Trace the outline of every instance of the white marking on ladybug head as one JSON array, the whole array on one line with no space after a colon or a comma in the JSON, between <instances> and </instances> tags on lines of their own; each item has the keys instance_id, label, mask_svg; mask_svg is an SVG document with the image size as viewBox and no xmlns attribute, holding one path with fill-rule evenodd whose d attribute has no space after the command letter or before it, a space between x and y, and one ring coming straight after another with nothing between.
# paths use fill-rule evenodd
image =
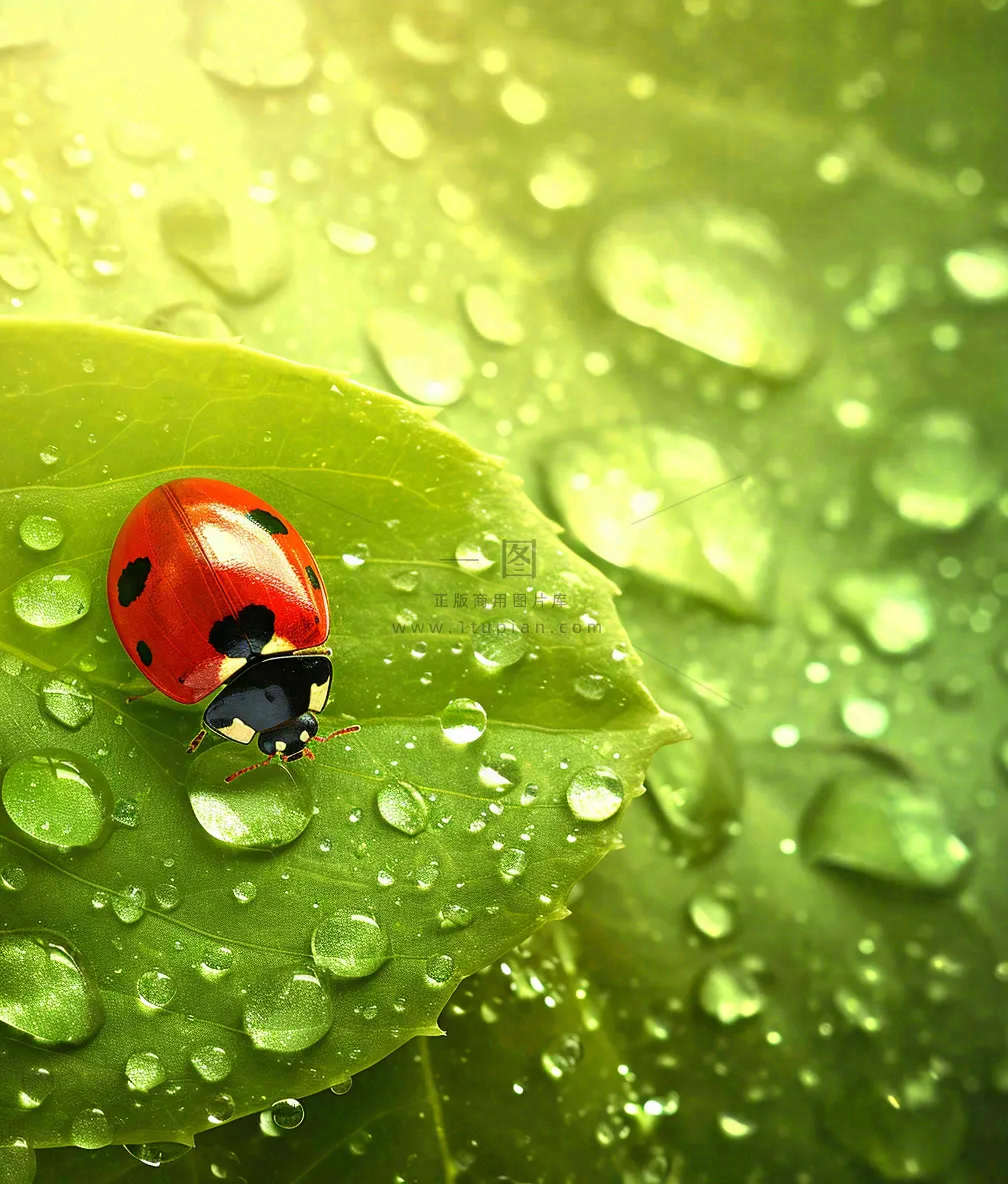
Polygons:
<instances>
[{"instance_id":1,"label":"white marking on ladybug head","mask_svg":"<svg viewBox=\"0 0 1008 1184\"><path fill-rule=\"evenodd\" d=\"M220 734L230 739L242 744L247 744L255 734L255 729L249 726L239 719L235 717L230 724L219 729L213 729Z\"/></svg>"},{"instance_id":2,"label":"white marking on ladybug head","mask_svg":"<svg viewBox=\"0 0 1008 1184\"><path fill-rule=\"evenodd\" d=\"M309 733L306 729L300 733L300 740L303 742L307 742L309 739Z\"/></svg>"},{"instance_id":3,"label":"white marking on ladybug head","mask_svg":"<svg viewBox=\"0 0 1008 1184\"><path fill-rule=\"evenodd\" d=\"M271 638L262 648L261 653L265 655L280 652L286 652L295 650L295 644L287 639L274 634Z\"/></svg>"},{"instance_id":4,"label":"white marking on ladybug head","mask_svg":"<svg viewBox=\"0 0 1008 1184\"><path fill-rule=\"evenodd\" d=\"M327 679L321 684L312 684L310 695L309 710L316 712L321 712L327 701L329 688L331 680Z\"/></svg>"},{"instance_id":5,"label":"white marking on ladybug head","mask_svg":"<svg viewBox=\"0 0 1008 1184\"><path fill-rule=\"evenodd\" d=\"M286 743L278 739L275 743L275 748L277 752L284 752L286 748Z\"/></svg>"}]
</instances>

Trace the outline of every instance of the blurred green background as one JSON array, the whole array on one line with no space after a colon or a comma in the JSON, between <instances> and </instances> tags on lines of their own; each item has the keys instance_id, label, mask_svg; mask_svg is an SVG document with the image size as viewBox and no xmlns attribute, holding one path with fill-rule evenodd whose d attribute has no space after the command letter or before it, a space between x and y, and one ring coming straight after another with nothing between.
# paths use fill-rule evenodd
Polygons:
<instances>
[{"instance_id":1,"label":"blurred green background","mask_svg":"<svg viewBox=\"0 0 1008 1184\"><path fill-rule=\"evenodd\" d=\"M401 0L163 0L0 0L0 310L10 316L92 318L198 336L228 337L438 406L440 421L480 448L506 457L534 499L624 591L618 605L655 695L695 736L655 758L648 795L626 815L625 845L585 881L572 915L462 987L444 1015L434 1068L410 1045L359 1078L348 1094L309 1097L296 1130L247 1119L206 1134L158 1180L268 1182L493 1180L638 1184L835 1184L918 1179L984 1184L1006 1179L1008 904L1006 898L1008 495L1004 491L1008 333L1008 4L1003 0ZM152 1170L114 1149L40 1153L37 1180L144 1181Z\"/></svg>"}]
</instances>

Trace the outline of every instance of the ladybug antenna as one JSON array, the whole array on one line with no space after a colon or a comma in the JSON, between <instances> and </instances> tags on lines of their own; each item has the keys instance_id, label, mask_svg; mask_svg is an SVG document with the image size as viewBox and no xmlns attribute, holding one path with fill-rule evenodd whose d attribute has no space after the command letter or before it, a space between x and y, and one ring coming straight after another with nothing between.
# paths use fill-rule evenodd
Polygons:
<instances>
[{"instance_id":1,"label":"ladybug antenna","mask_svg":"<svg viewBox=\"0 0 1008 1184\"><path fill-rule=\"evenodd\" d=\"M274 754L270 754L265 759L261 761L234 772L224 778L225 783L230 783L238 777L256 768L267 765L272 761Z\"/></svg>"},{"instance_id":2,"label":"ladybug antenna","mask_svg":"<svg viewBox=\"0 0 1008 1184\"><path fill-rule=\"evenodd\" d=\"M317 736L308 742L310 743L321 744L340 736L361 731L360 725L355 724L332 732L323 737ZM305 749L306 754L311 755L307 749Z\"/></svg>"},{"instance_id":3,"label":"ladybug antenna","mask_svg":"<svg viewBox=\"0 0 1008 1184\"><path fill-rule=\"evenodd\" d=\"M200 730L189 744L187 750L189 754L195 752L207 734L206 728Z\"/></svg>"},{"instance_id":4,"label":"ladybug antenna","mask_svg":"<svg viewBox=\"0 0 1008 1184\"><path fill-rule=\"evenodd\" d=\"M158 688L151 687L143 692L126 698L124 703L129 704L145 697L153 693Z\"/></svg>"}]
</instances>

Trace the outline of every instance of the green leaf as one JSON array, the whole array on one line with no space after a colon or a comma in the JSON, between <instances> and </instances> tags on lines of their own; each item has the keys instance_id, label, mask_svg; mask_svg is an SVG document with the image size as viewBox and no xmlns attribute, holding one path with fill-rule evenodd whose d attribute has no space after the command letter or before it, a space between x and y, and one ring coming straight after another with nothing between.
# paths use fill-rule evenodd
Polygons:
<instances>
[{"instance_id":1,"label":"green leaf","mask_svg":"<svg viewBox=\"0 0 1008 1184\"><path fill-rule=\"evenodd\" d=\"M191 1141L203 1129L348 1079L417 1034L437 1034L437 1016L459 982L565 911L570 889L618 840L623 807L639 792L651 752L687 732L648 696L611 601L612 585L566 548L497 460L479 453L400 399L357 386L344 378L230 345L92 325L0 322L0 383L10 430L3 455L5 535L0 613L0 756L4 771L0 842L0 1019L0 1136L36 1147ZM115 638L103 596L108 551L125 514L148 489L180 475L217 477L253 490L296 522L317 557L333 608L332 644L337 675L323 730L356 720L362 731L318 750L318 760L258 769L228 786L224 775L251 762L249 750L221 741L192 758L185 750L202 713L155 696L127 703L144 683ZM502 577L500 539L537 540L536 576ZM454 608L455 593L486 597L489 607ZM513 623L482 632L486 620Z\"/></svg>"}]
</instances>

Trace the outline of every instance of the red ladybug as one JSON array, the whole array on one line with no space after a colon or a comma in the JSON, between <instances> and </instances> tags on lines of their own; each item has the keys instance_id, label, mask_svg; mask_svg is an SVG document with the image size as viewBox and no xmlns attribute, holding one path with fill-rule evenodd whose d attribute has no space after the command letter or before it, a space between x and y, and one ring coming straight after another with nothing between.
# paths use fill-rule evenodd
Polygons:
<instances>
[{"instance_id":1,"label":"red ladybug","mask_svg":"<svg viewBox=\"0 0 1008 1184\"><path fill-rule=\"evenodd\" d=\"M260 497L227 483L204 478L183 478L158 486L141 499L123 523L111 551L106 589L112 621L127 652L153 686L178 703L193 704L220 690L204 712L203 726L221 736L245 745L259 732L258 747L270 761L275 754L288 761L312 753L305 747L318 733L317 714L326 706L332 679L331 651L323 647L329 632L328 598L315 559L295 528ZM206 734L203 730L189 747L192 752ZM359 730L356 725L331 735Z\"/></svg>"}]
</instances>

